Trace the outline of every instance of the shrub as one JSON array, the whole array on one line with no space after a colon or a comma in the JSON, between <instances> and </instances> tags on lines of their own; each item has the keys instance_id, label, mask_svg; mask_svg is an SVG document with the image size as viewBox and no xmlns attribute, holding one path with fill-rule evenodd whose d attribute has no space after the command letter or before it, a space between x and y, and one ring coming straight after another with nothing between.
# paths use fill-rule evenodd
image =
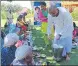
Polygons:
<instances>
[{"instance_id":1,"label":"shrub","mask_svg":"<svg viewBox=\"0 0 78 66\"><path fill-rule=\"evenodd\" d=\"M77 6L71 14L73 18L74 21L78 21L78 8Z\"/></svg>"}]
</instances>

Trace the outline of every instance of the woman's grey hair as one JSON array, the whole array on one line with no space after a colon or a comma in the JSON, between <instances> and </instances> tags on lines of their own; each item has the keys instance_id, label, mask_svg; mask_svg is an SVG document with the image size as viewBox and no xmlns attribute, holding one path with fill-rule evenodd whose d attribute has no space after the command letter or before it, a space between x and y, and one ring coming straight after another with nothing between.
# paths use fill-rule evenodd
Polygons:
<instances>
[{"instance_id":1,"label":"woman's grey hair","mask_svg":"<svg viewBox=\"0 0 78 66\"><path fill-rule=\"evenodd\" d=\"M48 8L48 12L56 8L58 8L54 5L52 5Z\"/></svg>"}]
</instances>

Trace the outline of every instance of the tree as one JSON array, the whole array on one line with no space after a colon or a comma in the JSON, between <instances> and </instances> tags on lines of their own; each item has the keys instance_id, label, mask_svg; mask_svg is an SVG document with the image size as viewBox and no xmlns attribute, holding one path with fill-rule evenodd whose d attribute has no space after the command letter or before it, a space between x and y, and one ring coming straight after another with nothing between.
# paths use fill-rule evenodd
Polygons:
<instances>
[{"instance_id":1,"label":"tree","mask_svg":"<svg viewBox=\"0 0 78 66\"><path fill-rule=\"evenodd\" d=\"M78 8L77 6L71 14L73 18L74 21L78 21Z\"/></svg>"},{"instance_id":2,"label":"tree","mask_svg":"<svg viewBox=\"0 0 78 66\"><path fill-rule=\"evenodd\" d=\"M16 4L11 6L13 6L13 11L14 13L19 11L23 9L20 5Z\"/></svg>"},{"instance_id":3,"label":"tree","mask_svg":"<svg viewBox=\"0 0 78 66\"><path fill-rule=\"evenodd\" d=\"M14 4L16 5L9 4L1 3L1 11L5 11L10 7L14 13L19 11L23 9L22 8L19 4Z\"/></svg>"},{"instance_id":4,"label":"tree","mask_svg":"<svg viewBox=\"0 0 78 66\"><path fill-rule=\"evenodd\" d=\"M6 19L6 13L9 7L10 7L13 13L15 13L23 9L22 8L19 4L14 4L16 5L9 4L1 3L1 17L2 19Z\"/></svg>"}]
</instances>

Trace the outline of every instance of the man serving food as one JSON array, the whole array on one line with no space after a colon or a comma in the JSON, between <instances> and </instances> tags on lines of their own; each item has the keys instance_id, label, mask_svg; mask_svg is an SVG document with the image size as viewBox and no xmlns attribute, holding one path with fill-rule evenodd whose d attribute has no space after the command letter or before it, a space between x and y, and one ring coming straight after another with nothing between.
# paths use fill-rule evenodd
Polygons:
<instances>
[{"instance_id":1,"label":"man serving food","mask_svg":"<svg viewBox=\"0 0 78 66\"><path fill-rule=\"evenodd\" d=\"M50 36L51 32L51 28L53 24L55 27L55 35L54 33L55 36L53 45L54 44L58 44L58 43L62 45L64 48L62 55L64 57L65 55L66 59L66 60L70 60L69 53L71 52L72 42L72 37L73 27L73 23L72 18L68 10L67 10L63 7L57 7L53 5L49 7L48 21L48 24L47 33L49 40L51 37Z\"/></svg>"}]
</instances>

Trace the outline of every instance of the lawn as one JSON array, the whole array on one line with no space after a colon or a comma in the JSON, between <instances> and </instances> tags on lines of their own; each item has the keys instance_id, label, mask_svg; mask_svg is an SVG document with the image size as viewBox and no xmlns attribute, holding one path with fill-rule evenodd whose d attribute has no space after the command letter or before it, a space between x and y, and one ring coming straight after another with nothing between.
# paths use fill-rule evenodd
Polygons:
<instances>
[{"instance_id":1,"label":"lawn","mask_svg":"<svg viewBox=\"0 0 78 66\"><path fill-rule=\"evenodd\" d=\"M58 63L54 60L53 59L53 54L51 46L52 45L51 40L49 43L46 49L45 47L45 43L43 38L43 34L40 30L40 29L37 30L38 27L32 31L33 33L33 35L34 45L38 47L44 48L45 49L40 52L40 53L45 55L47 59L51 64L52 65L78 65L78 58L77 60L78 56L78 48L76 49L72 49L71 56L71 60L69 61L63 61Z\"/></svg>"}]
</instances>

